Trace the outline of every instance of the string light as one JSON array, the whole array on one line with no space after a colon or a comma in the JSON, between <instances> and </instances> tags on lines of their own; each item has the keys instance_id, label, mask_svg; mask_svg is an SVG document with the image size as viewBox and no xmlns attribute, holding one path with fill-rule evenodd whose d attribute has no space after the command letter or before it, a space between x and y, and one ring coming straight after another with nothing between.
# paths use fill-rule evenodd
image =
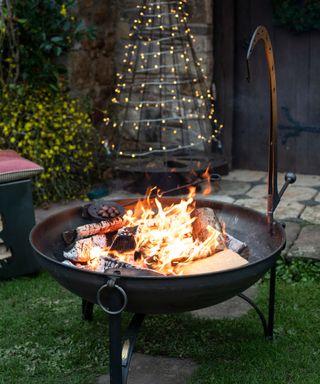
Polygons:
<instances>
[{"instance_id":1,"label":"string light","mask_svg":"<svg viewBox=\"0 0 320 384\"><path fill-rule=\"evenodd\" d=\"M214 116L214 99L209 89L206 88L206 78L205 71L202 67L203 57L197 58L193 48L195 38L187 24L189 15L186 10L187 0L169 1L152 0L146 5L136 5L139 12L139 17L135 18L129 36L130 42L125 44L124 49L123 68L116 76L119 82L115 90L116 97L111 98L112 104L127 107L117 112L111 111L110 116L103 120L108 126L111 120L119 119L120 124L114 123L112 128L116 128L115 143L111 143L112 150L120 156L133 158L147 156L153 153L168 153L182 150L197 146L204 146L216 139L223 127ZM176 143L177 138L170 144L170 134L177 136L178 131L181 135L182 143ZM146 137L157 137L152 145L143 150L150 140ZM134 139L129 133L131 125L138 136ZM194 131L193 141L188 133ZM134 141L136 145L136 150L132 151ZM164 137L159 136L159 131L163 132ZM118 129L126 127L124 132ZM127 139L128 145L124 144ZM193 123L189 124L192 119Z\"/></svg>"}]
</instances>

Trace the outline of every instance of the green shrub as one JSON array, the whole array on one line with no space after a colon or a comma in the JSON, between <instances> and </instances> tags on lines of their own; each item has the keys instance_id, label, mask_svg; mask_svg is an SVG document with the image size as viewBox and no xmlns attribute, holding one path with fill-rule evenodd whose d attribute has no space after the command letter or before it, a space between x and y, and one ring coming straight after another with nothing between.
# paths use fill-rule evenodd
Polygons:
<instances>
[{"instance_id":1,"label":"green shrub","mask_svg":"<svg viewBox=\"0 0 320 384\"><path fill-rule=\"evenodd\" d=\"M93 38L95 31L91 28L86 28L83 22L71 13L76 0L7 0L0 3L0 83L12 86L22 82L38 87L49 86L58 91L59 80L66 72L64 65L56 59L68 52L76 41L81 41L82 37Z\"/></svg>"},{"instance_id":2,"label":"green shrub","mask_svg":"<svg viewBox=\"0 0 320 384\"><path fill-rule=\"evenodd\" d=\"M22 93L2 91L0 98L0 148L8 148L13 149L23 156L43 166L45 171L36 177L34 184L35 202L39 204L49 201L67 200L78 197L88 189L91 178L98 166L95 151L98 147L98 135L92 125L89 115L83 110L80 101L62 93L53 93L47 90L34 90L28 89Z\"/></svg>"},{"instance_id":3,"label":"green shrub","mask_svg":"<svg viewBox=\"0 0 320 384\"><path fill-rule=\"evenodd\" d=\"M273 0L273 10L275 23L280 26L286 27L291 30L299 32L309 31L316 30L320 30L320 0Z\"/></svg>"},{"instance_id":4,"label":"green shrub","mask_svg":"<svg viewBox=\"0 0 320 384\"><path fill-rule=\"evenodd\" d=\"M277 263L277 274L278 278L288 283L307 282L307 281L318 282L320 283L320 263L314 260L302 259L285 260L284 258L280 258Z\"/></svg>"}]
</instances>

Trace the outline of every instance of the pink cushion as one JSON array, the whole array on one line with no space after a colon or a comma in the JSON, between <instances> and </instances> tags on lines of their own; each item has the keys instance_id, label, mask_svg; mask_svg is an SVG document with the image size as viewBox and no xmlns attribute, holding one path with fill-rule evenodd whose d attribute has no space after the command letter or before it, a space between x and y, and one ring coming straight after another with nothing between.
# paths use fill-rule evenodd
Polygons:
<instances>
[{"instance_id":1,"label":"pink cushion","mask_svg":"<svg viewBox=\"0 0 320 384\"><path fill-rule=\"evenodd\" d=\"M27 179L43 171L43 168L37 164L26 159L18 155L15 151L11 150L0 150L0 183L24 179Z\"/></svg>"}]
</instances>

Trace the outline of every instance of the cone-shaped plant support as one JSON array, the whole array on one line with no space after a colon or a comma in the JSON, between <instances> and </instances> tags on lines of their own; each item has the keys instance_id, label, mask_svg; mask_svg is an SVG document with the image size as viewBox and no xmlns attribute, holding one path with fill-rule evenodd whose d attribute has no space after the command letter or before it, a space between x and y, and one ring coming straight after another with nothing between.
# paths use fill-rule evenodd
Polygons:
<instances>
[{"instance_id":1,"label":"cone-shaped plant support","mask_svg":"<svg viewBox=\"0 0 320 384\"><path fill-rule=\"evenodd\" d=\"M213 95L208 86L206 76L202 67L202 58L197 58L193 45L195 40L188 25L187 0L174 1L170 0L144 0L142 5L138 5L138 15L133 24L125 50L122 69L117 74L117 84L106 121L107 125L106 145L111 154L115 156L114 163L115 168L132 172L149 173L173 173L186 174L192 171L201 172L209 166L212 155L212 141L219 143L217 137L222 128L215 116Z\"/></svg>"}]
</instances>

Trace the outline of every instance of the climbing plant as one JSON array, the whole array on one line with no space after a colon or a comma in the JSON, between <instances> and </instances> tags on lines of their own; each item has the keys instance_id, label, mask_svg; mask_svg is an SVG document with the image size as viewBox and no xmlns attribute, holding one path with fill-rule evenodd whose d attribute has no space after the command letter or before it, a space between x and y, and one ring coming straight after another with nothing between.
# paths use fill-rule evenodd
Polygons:
<instances>
[{"instance_id":1,"label":"climbing plant","mask_svg":"<svg viewBox=\"0 0 320 384\"><path fill-rule=\"evenodd\" d=\"M72 12L76 0L0 0L0 82L4 85L14 86L20 83L27 83L36 86L48 85L54 89L65 72L64 66L59 63L59 58L68 51L75 41L81 40L84 36L93 37L94 30L86 28L82 21L78 20Z\"/></svg>"},{"instance_id":2,"label":"climbing plant","mask_svg":"<svg viewBox=\"0 0 320 384\"><path fill-rule=\"evenodd\" d=\"M302 32L316 30L320 30L320 0L273 0L273 8L274 20L277 25L284 27L297 32Z\"/></svg>"}]
</instances>

